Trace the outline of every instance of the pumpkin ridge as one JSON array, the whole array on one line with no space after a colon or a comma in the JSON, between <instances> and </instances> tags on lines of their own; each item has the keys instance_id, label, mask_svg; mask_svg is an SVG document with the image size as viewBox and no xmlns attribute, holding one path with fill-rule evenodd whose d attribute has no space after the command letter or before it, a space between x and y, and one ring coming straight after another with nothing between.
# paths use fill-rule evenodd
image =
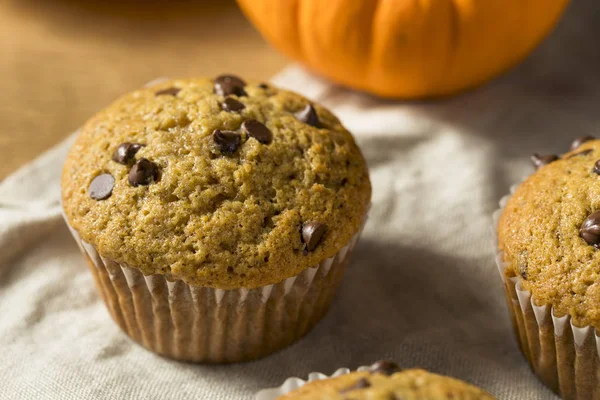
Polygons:
<instances>
[{"instance_id":1,"label":"pumpkin ridge","mask_svg":"<svg viewBox=\"0 0 600 400\"><path fill-rule=\"evenodd\" d=\"M300 62L303 62L303 60L309 60L306 64L309 69L317 71L312 66L311 58L307 43L310 41L306 36L302 34L303 26L302 22L303 14L303 7L308 8L310 1L303 1L299 0L295 2L296 26L298 41L298 49L299 57L296 59Z\"/></svg>"},{"instance_id":2,"label":"pumpkin ridge","mask_svg":"<svg viewBox=\"0 0 600 400\"><path fill-rule=\"evenodd\" d=\"M373 52L374 47L372 41L373 43L373 37L377 34L373 31L377 29L375 22L375 17L381 5L382 0L375 0L375 4L369 17L370 25L368 31L368 38L367 43L369 44L367 48L368 53L366 55L365 60L366 60L364 69L363 70L363 79L368 80L370 79L373 61L374 61Z\"/></svg>"},{"instance_id":3,"label":"pumpkin ridge","mask_svg":"<svg viewBox=\"0 0 600 400\"><path fill-rule=\"evenodd\" d=\"M295 33L297 40L297 45L298 43L297 50L298 54L294 58L301 62L303 59L307 59L307 55L300 30L301 30L300 25L301 25L300 16L300 9L301 5L299 0L296 0L292 12L296 15L291 19L296 21L295 26Z\"/></svg>"},{"instance_id":4,"label":"pumpkin ridge","mask_svg":"<svg viewBox=\"0 0 600 400\"><path fill-rule=\"evenodd\" d=\"M457 51L459 47L460 27L459 17L460 13L457 4L457 0L449 0L450 5L449 26L449 33L448 50L444 64L444 69L442 69L438 79L441 87L445 86L444 81L448 75L451 75L453 70L454 70Z\"/></svg>"}]
</instances>

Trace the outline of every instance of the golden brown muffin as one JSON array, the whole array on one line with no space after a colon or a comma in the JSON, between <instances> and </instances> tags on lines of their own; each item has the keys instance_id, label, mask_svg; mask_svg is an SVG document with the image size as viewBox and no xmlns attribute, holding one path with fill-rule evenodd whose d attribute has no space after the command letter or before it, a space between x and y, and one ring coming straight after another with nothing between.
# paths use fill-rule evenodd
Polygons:
<instances>
[{"instance_id":1,"label":"golden brown muffin","mask_svg":"<svg viewBox=\"0 0 600 400\"><path fill-rule=\"evenodd\" d=\"M600 252L597 248L600 244L600 165L600 141L585 137L575 141L570 152L561 157L555 156L533 156L533 162L539 169L520 185L505 207L498 224L498 244L507 267L505 273L507 277L518 277L522 288L530 291L537 305L551 305L556 316L570 315L575 326L591 325L600 329Z\"/></svg>"},{"instance_id":2,"label":"golden brown muffin","mask_svg":"<svg viewBox=\"0 0 600 400\"><path fill-rule=\"evenodd\" d=\"M84 240L94 246L102 256L149 274L161 274L193 285L225 289L257 287L276 283L293 276L335 254L357 233L370 203L371 188L365 162L351 135L329 111L297 94L268 85L244 82L235 77L223 76L214 79L175 80L135 91L120 98L85 124L67 158L62 177L63 204L68 221Z\"/></svg>"},{"instance_id":3,"label":"golden brown muffin","mask_svg":"<svg viewBox=\"0 0 600 400\"><path fill-rule=\"evenodd\" d=\"M292 392L278 398L282 400L398 400L492 400L495 398L478 388L456 379L431 373L420 369L413 369L402 371L392 367L393 363L386 361L375 363L368 371L356 372L329 379L311 382ZM386 368L380 368L382 364Z\"/></svg>"}]
</instances>

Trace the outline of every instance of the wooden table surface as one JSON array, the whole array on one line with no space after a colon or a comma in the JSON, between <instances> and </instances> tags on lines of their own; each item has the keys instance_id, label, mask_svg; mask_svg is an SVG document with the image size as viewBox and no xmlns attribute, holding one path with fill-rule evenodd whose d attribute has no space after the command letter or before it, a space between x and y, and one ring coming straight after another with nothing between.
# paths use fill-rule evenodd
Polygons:
<instances>
[{"instance_id":1,"label":"wooden table surface","mask_svg":"<svg viewBox=\"0 0 600 400\"><path fill-rule=\"evenodd\" d=\"M281 69L288 61L268 46L242 15L233 0L0 0L0 74L2 94L0 98L0 147L2 155L0 166L0 180L72 132L96 111L108 104L112 99L157 77L214 76L224 72L236 73L251 79L267 79Z\"/></svg>"}]
</instances>

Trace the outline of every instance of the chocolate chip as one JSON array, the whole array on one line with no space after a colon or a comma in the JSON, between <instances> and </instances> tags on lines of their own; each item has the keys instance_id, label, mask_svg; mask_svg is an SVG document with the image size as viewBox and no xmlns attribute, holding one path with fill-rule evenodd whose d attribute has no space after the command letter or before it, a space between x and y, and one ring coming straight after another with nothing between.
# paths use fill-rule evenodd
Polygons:
<instances>
[{"instance_id":1,"label":"chocolate chip","mask_svg":"<svg viewBox=\"0 0 600 400\"><path fill-rule=\"evenodd\" d=\"M213 139L215 143L219 146L221 153L226 154L231 154L235 152L239 147L241 143L241 135L238 133L233 131L229 131L215 130L213 133Z\"/></svg>"},{"instance_id":2,"label":"chocolate chip","mask_svg":"<svg viewBox=\"0 0 600 400\"><path fill-rule=\"evenodd\" d=\"M248 135L263 144L270 144L272 141L272 132L263 124L256 120L247 120L242 123L242 127Z\"/></svg>"},{"instance_id":3,"label":"chocolate chip","mask_svg":"<svg viewBox=\"0 0 600 400\"><path fill-rule=\"evenodd\" d=\"M119 145L115 151L112 156L112 160L119 163L123 164L127 164L134 159L135 154L145 145L142 144L125 142Z\"/></svg>"},{"instance_id":4,"label":"chocolate chip","mask_svg":"<svg viewBox=\"0 0 600 400\"><path fill-rule=\"evenodd\" d=\"M586 142L593 140L595 140L595 138L591 136L583 136L574 140L571 145L571 151L572 151L578 148L583 144Z\"/></svg>"},{"instance_id":5,"label":"chocolate chip","mask_svg":"<svg viewBox=\"0 0 600 400\"><path fill-rule=\"evenodd\" d=\"M584 156L589 154L593 152L593 149L588 149L572 154L568 157L569 159L575 157L580 156Z\"/></svg>"},{"instance_id":6,"label":"chocolate chip","mask_svg":"<svg viewBox=\"0 0 600 400\"><path fill-rule=\"evenodd\" d=\"M316 127L320 127L320 123L318 115L315 109L312 104L308 104L304 109L294 115L300 121L309 125Z\"/></svg>"},{"instance_id":7,"label":"chocolate chip","mask_svg":"<svg viewBox=\"0 0 600 400\"><path fill-rule=\"evenodd\" d=\"M373 374L376 373L383 374L388 376L400 371L401 369L397 364L391 361L386 360L382 360L376 362L369 367L369 372Z\"/></svg>"},{"instance_id":8,"label":"chocolate chip","mask_svg":"<svg viewBox=\"0 0 600 400\"><path fill-rule=\"evenodd\" d=\"M115 181L112 175L107 173L103 173L95 177L91 182L88 189L89 194L92 199L97 200L102 200L106 199L111 196Z\"/></svg>"},{"instance_id":9,"label":"chocolate chip","mask_svg":"<svg viewBox=\"0 0 600 400\"><path fill-rule=\"evenodd\" d=\"M322 239L327 230L326 225L318 222L309 222L302 225L302 240L306 245L305 252L314 250Z\"/></svg>"},{"instance_id":10,"label":"chocolate chip","mask_svg":"<svg viewBox=\"0 0 600 400\"><path fill-rule=\"evenodd\" d=\"M267 89L270 87L265 83L261 83L257 86L260 88L263 89Z\"/></svg>"},{"instance_id":11,"label":"chocolate chip","mask_svg":"<svg viewBox=\"0 0 600 400\"><path fill-rule=\"evenodd\" d=\"M156 96L167 95L175 96L179 93L181 89L179 88L174 87L170 87L170 88L163 89L156 92L155 95Z\"/></svg>"},{"instance_id":12,"label":"chocolate chip","mask_svg":"<svg viewBox=\"0 0 600 400\"><path fill-rule=\"evenodd\" d=\"M245 105L237 100L233 98L227 97L222 104L222 106L223 110L231 112L242 111L245 107Z\"/></svg>"},{"instance_id":13,"label":"chocolate chip","mask_svg":"<svg viewBox=\"0 0 600 400\"><path fill-rule=\"evenodd\" d=\"M148 185L154 181L158 179L158 166L154 163L145 158L141 158L138 162L134 164L130 170L128 178L130 185L135 186L144 185Z\"/></svg>"},{"instance_id":14,"label":"chocolate chip","mask_svg":"<svg viewBox=\"0 0 600 400\"><path fill-rule=\"evenodd\" d=\"M340 393L344 393L360 389L372 387L369 381L365 378L361 378L355 383L352 386L344 388L339 391Z\"/></svg>"},{"instance_id":15,"label":"chocolate chip","mask_svg":"<svg viewBox=\"0 0 600 400\"><path fill-rule=\"evenodd\" d=\"M538 169L546 165L559 159L560 158L556 155L540 155L536 153L535 153L531 156L531 160L535 168Z\"/></svg>"},{"instance_id":16,"label":"chocolate chip","mask_svg":"<svg viewBox=\"0 0 600 400\"><path fill-rule=\"evenodd\" d=\"M592 171L599 175L600 175L600 160L597 160Z\"/></svg>"},{"instance_id":17,"label":"chocolate chip","mask_svg":"<svg viewBox=\"0 0 600 400\"><path fill-rule=\"evenodd\" d=\"M231 75L221 75L214 79L214 85L215 93L219 95L226 96L233 94L239 96L245 96L247 95L243 88L247 85L243 80L238 77Z\"/></svg>"},{"instance_id":18,"label":"chocolate chip","mask_svg":"<svg viewBox=\"0 0 600 400\"><path fill-rule=\"evenodd\" d=\"M600 211L595 211L587 217L580 227L580 235L588 244L593 246L599 249L600 243Z\"/></svg>"},{"instance_id":19,"label":"chocolate chip","mask_svg":"<svg viewBox=\"0 0 600 400\"><path fill-rule=\"evenodd\" d=\"M526 280L528 279L528 275L526 270L522 270L520 274L523 279Z\"/></svg>"}]
</instances>

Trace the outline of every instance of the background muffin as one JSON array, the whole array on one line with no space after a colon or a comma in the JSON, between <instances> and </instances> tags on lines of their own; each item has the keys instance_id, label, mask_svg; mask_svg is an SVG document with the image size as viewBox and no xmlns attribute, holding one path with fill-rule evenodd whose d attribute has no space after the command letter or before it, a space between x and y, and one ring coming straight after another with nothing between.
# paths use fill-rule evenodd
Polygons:
<instances>
[{"instance_id":1,"label":"background muffin","mask_svg":"<svg viewBox=\"0 0 600 400\"><path fill-rule=\"evenodd\" d=\"M532 159L538 170L518 187L506 204L498 223L498 244L511 312L521 346L536 373L546 384L566 398L590 398L598 386L598 357L593 331L600 327L600 223L600 141L586 136L575 141L570 152L561 157L554 155L545 156L535 155Z\"/></svg>"},{"instance_id":2,"label":"background muffin","mask_svg":"<svg viewBox=\"0 0 600 400\"><path fill-rule=\"evenodd\" d=\"M238 302L248 308L253 301L266 304L273 295L293 309L289 327L297 332L284 339L272 338L268 353L306 332L322 315L339 280L350 244L361 228L370 199L371 189L365 162L352 137L330 112L298 95L263 84L248 84L234 76L221 76L215 79L174 80L127 94L85 124L65 163L62 181L64 210L67 220L96 268L127 268L127 273L108 272L113 287L125 290L139 289L127 275L161 277L166 283L182 281L191 286L187 291L212 288L218 304L227 295L226 302ZM279 284L317 266L325 267L317 280L314 272L307 272L309 278L289 282L281 294L269 286ZM290 292L311 298L318 310L307 316ZM202 361L204 356L179 356L164 347L182 348L174 338L171 345L161 345L159 352L179 358ZM108 307L114 316L128 306L121 300ZM112 295L100 276L97 280L106 298ZM240 356L215 357L212 361L234 361ZM125 328L133 337L131 330L145 332L145 327ZM121 326L139 325L139 316L135 320ZM250 289L261 289L260 295L251 293ZM121 276L126 285L114 283ZM171 332L186 330L184 325ZM302 286L293 291L289 285Z\"/></svg>"},{"instance_id":3,"label":"background muffin","mask_svg":"<svg viewBox=\"0 0 600 400\"><path fill-rule=\"evenodd\" d=\"M435 374L419 369L400 370L397 365L389 361L379 361L371 366L368 371L359 371L333 378L311 382L288 394L279 397L280 400L299 400L303 399L322 400L359 400L363 399L376 400L403 399L403 400L494 400L492 396L480 389L456 379Z\"/></svg>"}]
</instances>

